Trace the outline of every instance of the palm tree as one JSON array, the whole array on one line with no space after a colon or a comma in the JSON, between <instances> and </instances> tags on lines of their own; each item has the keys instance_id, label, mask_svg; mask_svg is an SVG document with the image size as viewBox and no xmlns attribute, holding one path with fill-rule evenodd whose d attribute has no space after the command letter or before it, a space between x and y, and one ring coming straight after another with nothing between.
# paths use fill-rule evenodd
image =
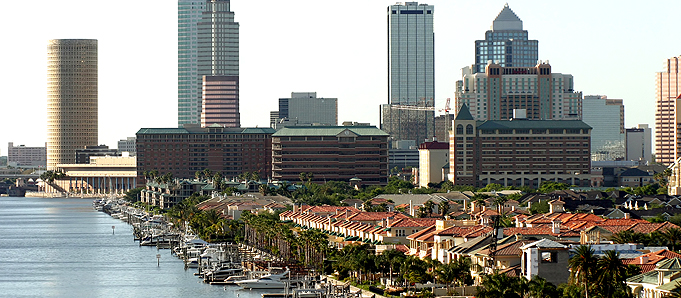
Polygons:
<instances>
[{"instance_id":1,"label":"palm tree","mask_svg":"<svg viewBox=\"0 0 681 298\"><path fill-rule=\"evenodd\" d=\"M580 245L575 249L575 253L568 261L568 266L570 269L570 283L575 284L579 284L584 285L585 297L589 298L588 291L588 283L590 282L589 278L595 276L597 266L598 258L595 254L595 252L590 245Z\"/></svg>"},{"instance_id":2,"label":"palm tree","mask_svg":"<svg viewBox=\"0 0 681 298\"><path fill-rule=\"evenodd\" d=\"M614 236L610 239L615 243L642 243L644 242L646 237L645 234L636 232L629 230L625 230L617 233L613 235Z\"/></svg>"},{"instance_id":3,"label":"palm tree","mask_svg":"<svg viewBox=\"0 0 681 298\"><path fill-rule=\"evenodd\" d=\"M661 233L670 246L671 251L676 251L677 249L677 244L681 239L681 229L677 228L669 228L669 229Z\"/></svg>"},{"instance_id":4,"label":"palm tree","mask_svg":"<svg viewBox=\"0 0 681 298\"><path fill-rule=\"evenodd\" d=\"M441 201L438 206L440 210L439 210L442 217L446 216L449 211L450 208L449 203L448 201Z\"/></svg>"},{"instance_id":5,"label":"palm tree","mask_svg":"<svg viewBox=\"0 0 681 298\"><path fill-rule=\"evenodd\" d=\"M605 297L612 297L615 291L619 289L623 289L626 287L625 280L627 276L627 266L623 264L619 257L620 253L609 249L603 257L597 260L597 282L601 289L601 294Z\"/></svg>"},{"instance_id":6,"label":"palm tree","mask_svg":"<svg viewBox=\"0 0 681 298\"><path fill-rule=\"evenodd\" d=\"M529 298L546 298L559 297L560 293L555 285L547 281L543 278L538 276L534 276L528 283L528 290Z\"/></svg>"},{"instance_id":7,"label":"palm tree","mask_svg":"<svg viewBox=\"0 0 681 298\"><path fill-rule=\"evenodd\" d=\"M496 297L520 298L524 297L527 291L528 285L525 279L521 277L512 277L505 274L494 273L490 275L483 275L481 286L478 286L478 293L475 297L484 298L498 298Z\"/></svg>"}]
</instances>

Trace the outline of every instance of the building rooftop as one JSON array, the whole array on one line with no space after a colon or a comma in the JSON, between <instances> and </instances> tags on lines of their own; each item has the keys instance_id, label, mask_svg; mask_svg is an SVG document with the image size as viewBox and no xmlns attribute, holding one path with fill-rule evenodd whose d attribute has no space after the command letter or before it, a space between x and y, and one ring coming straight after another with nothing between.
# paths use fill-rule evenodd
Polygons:
<instances>
[{"instance_id":1,"label":"building rooftop","mask_svg":"<svg viewBox=\"0 0 681 298\"><path fill-rule=\"evenodd\" d=\"M373 126L307 126L305 127L285 127L273 134L274 137L297 136L338 136L347 131L359 136L389 136L389 134Z\"/></svg>"},{"instance_id":2,"label":"building rooftop","mask_svg":"<svg viewBox=\"0 0 681 298\"><path fill-rule=\"evenodd\" d=\"M477 127L480 130L509 129L589 129L593 128L580 120L537 120L516 119L512 120L487 120Z\"/></svg>"}]
</instances>

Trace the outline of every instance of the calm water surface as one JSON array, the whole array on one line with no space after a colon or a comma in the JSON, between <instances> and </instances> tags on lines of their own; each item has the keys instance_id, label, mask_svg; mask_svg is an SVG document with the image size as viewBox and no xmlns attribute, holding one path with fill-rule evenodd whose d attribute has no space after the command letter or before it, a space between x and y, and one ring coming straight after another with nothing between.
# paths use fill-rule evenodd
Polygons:
<instances>
[{"instance_id":1,"label":"calm water surface","mask_svg":"<svg viewBox=\"0 0 681 298\"><path fill-rule=\"evenodd\" d=\"M185 270L182 261L171 255L169 250L158 250L154 247L141 247L133 239L131 226L104 213L94 211L91 199L39 198L0 197L0 297L215 297L231 297L250 298L261 297L261 292L243 290L236 286L213 286L205 284L193 274L195 269ZM156 254L161 254L160 266L157 266Z\"/></svg>"}]
</instances>

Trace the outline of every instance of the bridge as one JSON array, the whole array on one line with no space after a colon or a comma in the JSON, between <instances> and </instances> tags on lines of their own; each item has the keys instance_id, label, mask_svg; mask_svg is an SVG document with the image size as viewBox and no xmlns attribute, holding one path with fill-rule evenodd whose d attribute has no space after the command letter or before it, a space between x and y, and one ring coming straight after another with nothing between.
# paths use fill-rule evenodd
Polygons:
<instances>
[{"instance_id":1,"label":"bridge","mask_svg":"<svg viewBox=\"0 0 681 298\"><path fill-rule=\"evenodd\" d=\"M14 179L19 178L23 178L27 179L31 178L35 180L39 178L41 176L38 174L0 174L0 180L7 178Z\"/></svg>"}]
</instances>

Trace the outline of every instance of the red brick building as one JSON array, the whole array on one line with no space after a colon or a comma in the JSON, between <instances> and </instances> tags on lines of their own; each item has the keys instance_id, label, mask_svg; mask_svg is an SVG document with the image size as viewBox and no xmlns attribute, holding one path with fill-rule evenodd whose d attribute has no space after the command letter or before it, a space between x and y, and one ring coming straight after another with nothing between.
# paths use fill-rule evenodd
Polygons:
<instances>
[{"instance_id":1,"label":"red brick building","mask_svg":"<svg viewBox=\"0 0 681 298\"><path fill-rule=\"evenodd\" d=\"M349 181L354 178L362 179L362 184L383 185L387 184L388 178L388 151L387 144L388 134L373 126L311 126L309 127L285 127L272 135L273 156L272 169L272 176L274 180L293 181L298 181L301 173L313 173L312 182L321 183L328 181Z\"/></svg>"},{"instance_id":2,"label":"red brick building","mask_svg":"<svg viewBox=\"0 0 681 298\"><path fill-rule=\"evenodd\" d=\"M481 187L491 183L496 183L505 186L528 186L536 188L545 180L579 186L590 186L591 175L590 160L590 137L591 127L580 120L531 120L519 118L508 120L490 120L482 122L475 121L465 104L463 105L454 121L450 138L450 173L449 180L457 184Z\"/></svg>"},{"instance_id":3,"label":"red brick building","mask_svg":"<svg viewBox=\"0 0 681 298\"><path fill-rule=\"evenodd\" d=\"M220 125L214 125L204 128L194 125L186 125L182 128L142 128L137 133L137 186L143 186L145 182L142 173L146 171L158 170L159 174L172 173L175 178L193 178L196 171L202 171L209 168L213 173L220 172L225 178L234 177L245 172L258 172L261 178L268 178L270 174L272 155L271 146L272 135L275 131L270 128L225 128Z\"/></svg>"}]
</instances>

